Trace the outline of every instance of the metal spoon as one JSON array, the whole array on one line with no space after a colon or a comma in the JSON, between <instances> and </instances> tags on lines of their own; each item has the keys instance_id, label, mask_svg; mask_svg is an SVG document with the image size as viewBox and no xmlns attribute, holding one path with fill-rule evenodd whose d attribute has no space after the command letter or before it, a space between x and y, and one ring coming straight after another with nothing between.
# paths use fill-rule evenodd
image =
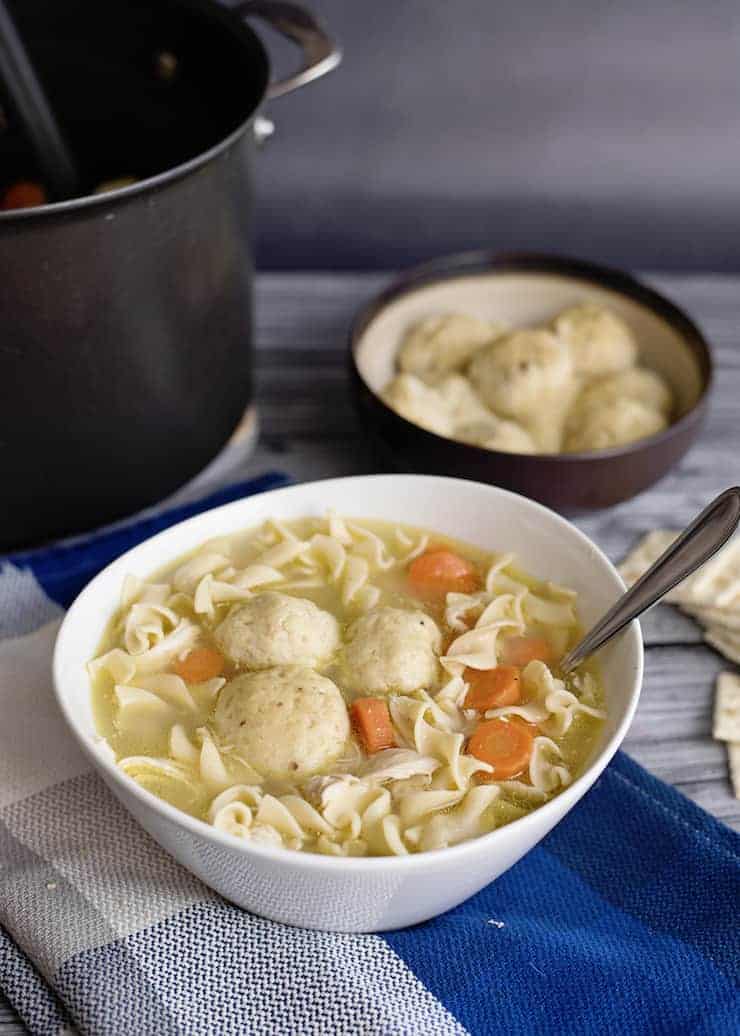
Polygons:
<instances>
[{"instance_id":1,"label":"metal spoon","mask_svg":"<svg viewBox=\"0 0 740 1036\"><path fill-rule=\"evenodd\" d=\"M566 654L560 663L561 671L568 672L610 640L634 619L653 606L673 588L707 561L729 540L740 522L740 488L734 487L725 491L710 503L648 570L607 612L572 650Z\"/></svg>"}]
</instances>

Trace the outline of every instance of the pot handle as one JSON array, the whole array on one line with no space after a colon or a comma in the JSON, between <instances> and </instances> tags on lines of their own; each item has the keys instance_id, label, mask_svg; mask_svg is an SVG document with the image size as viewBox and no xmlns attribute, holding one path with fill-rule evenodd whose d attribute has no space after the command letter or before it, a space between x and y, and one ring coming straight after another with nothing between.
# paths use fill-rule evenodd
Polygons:
<instances>
[{"instance_id":1,"label":"pot handle","mask_svg":"<svg viewBox=\"0 0 740 1036\"><path fill-rule=\"evenodd\" d=\"M266 92L266 99L272 99L288 93L328 73L340 63L342 56L341 50L309 11L296 4L282 0L243 0L232 9L243 18L254 16L264 19L278 32L299 46L303 54L303 60L298 72L291 76L270 83Z\"/></svg>"}]
</instances>

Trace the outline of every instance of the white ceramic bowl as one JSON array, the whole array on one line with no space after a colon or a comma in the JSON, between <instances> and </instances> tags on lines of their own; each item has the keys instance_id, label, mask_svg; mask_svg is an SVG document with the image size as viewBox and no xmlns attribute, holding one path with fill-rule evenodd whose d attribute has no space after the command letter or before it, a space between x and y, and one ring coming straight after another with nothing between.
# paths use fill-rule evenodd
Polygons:
<instances>
[{"instance_id":1,"label":"white ceramic bowl","mask_svg":"<svg viewBox=\"0 0 740 1036\"><path fill-rule=\"evenodd\" d=\"M437 477L394 475L338 479L290 487L232 503L193 518L159 534L123 555L95 578L73 603L58 634L53 666L56 695L68 725L110 789L158 843L207 884L238 905L277 921L316 929L369 932L406 926L429 918L455 906L501 874L541 840L595 782L625 736L638 701L642 676L642 640L636 622L602 653L608 713L602 739L584 773L557 797L524 817L485 836L445 849L405 857L339 858L251 845L185 814L150 794L116 767L107 744L96 734L85 663L95 655L103 630L116 609L123 577L129 572L145 578L209 538L254 526L272 515L287 518L324 514L328 507L348 516L394 520L424 526L493 550L516 552L528 572L578 590L581 619L586 625L599 616L624 589L612 564L586 537L564 519L526 498L483 484Z\"/></svg>"}]
</instances>

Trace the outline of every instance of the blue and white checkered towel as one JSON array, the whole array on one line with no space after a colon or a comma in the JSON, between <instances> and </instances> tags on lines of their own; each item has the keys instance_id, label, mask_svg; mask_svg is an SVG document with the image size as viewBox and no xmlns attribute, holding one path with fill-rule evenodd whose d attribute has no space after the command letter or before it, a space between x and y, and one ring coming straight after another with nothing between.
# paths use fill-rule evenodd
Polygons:
<instances>
[{"instance_id":1,"label":"blue and white checkered towel","mask_svg":"<svg viewBox=\"0 0 740 1036\"><path fill-rule=\"evenodd\" d=\"M195 511L282 483L280 476L266 476L182 508L57 548L8 557L0 566L0 985L33 1032L45 1036L73 1031L92 1036L246 1036L496 1034L659 1033L740 1033L739 988L740 838L620 754L591 792L538 848L492 885L458 908L421 926L384 935L341 935L295 930L245 913L220 899L160 850L123 810L93 773L67 734L52 698L48 667L59 618L76 593L108 561L152 533Z\"/></svg>"}]
</instances>

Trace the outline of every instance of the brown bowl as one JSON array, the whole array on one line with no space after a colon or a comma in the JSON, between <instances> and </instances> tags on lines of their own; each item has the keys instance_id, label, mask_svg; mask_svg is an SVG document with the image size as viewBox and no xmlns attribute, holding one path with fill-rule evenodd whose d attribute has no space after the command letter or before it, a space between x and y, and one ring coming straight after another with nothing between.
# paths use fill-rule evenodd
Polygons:
<instances>
[{"instance_id":1,"label":"brown bowl","mask_svg":"<svg viewBox=\"0 0 740 1036\"><path fill-rule=\"evenodd\" d=\"M630 498L656 482L683 456L696 437L705 416L712 374L710 349L698 328L679 308L626 273L577 260L528 253L499 255L476 251L443 258L412 269L375 298L356 317L350 335L352 381L361 420L377 441L383 455L399 470L465 477L511 489L555 508L569 512L607 507ZM494 451L441 437L402 418L386 405L379 394L394 372L397 349L407 327L424 317L443 312L459 312L521 326L547 322L562 308L586 300L607 305L626 321L638 339L641 361L661 374L672 387L676 404L673 422L660 433L621 447L580 453L527 455Z\"/></svg>"}]
</instances>

